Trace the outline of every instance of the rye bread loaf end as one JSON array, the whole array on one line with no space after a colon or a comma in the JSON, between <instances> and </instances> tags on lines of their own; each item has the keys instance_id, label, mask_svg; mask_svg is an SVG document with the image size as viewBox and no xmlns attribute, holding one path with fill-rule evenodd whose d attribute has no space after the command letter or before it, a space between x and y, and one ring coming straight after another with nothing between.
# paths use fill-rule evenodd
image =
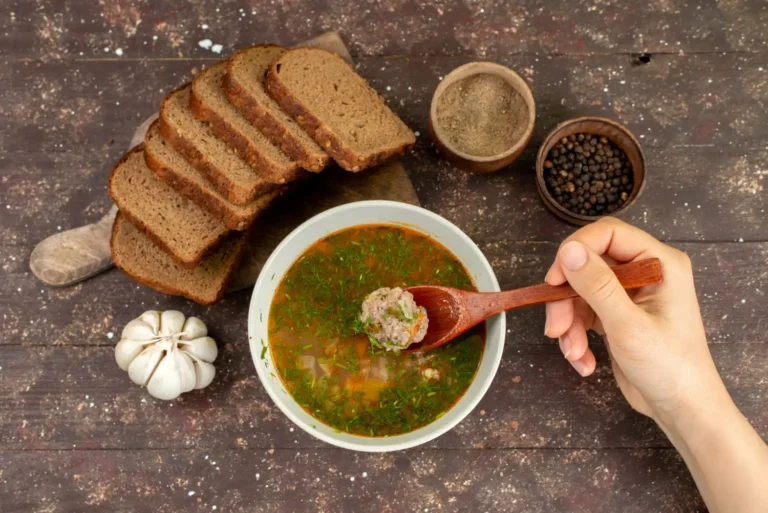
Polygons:
<instances>
[{"instance_id":1,"label":"rye bread loaf end","mask_svg":"<svg viewBox=\"0 0 768 513\"><path fill-rule=\"evenodd\" d=\"M231 57L227 65L227 73L224 80L224 86L228 99L240 109L241 113L304 169L314 172L319 172L330 163L330 158L320 147L264 90L264 78L272 61L285 51L282 47L271 45L258 45L240 50Z\"/></svg>"},{"instance_id":2,"label":"rye bread loaf end","mask_svg":"<svg viewBox=\"0 0 768 513\"><path fill-rule=\"evenodd\" d=\"M271 143L269 139L243 116L240 112L227 98L223 88L223 80L227 70L227 62L219 62L205 69L193 80L190 101L190 107L194 115L200 120L207 123L216 136L228 144L253 167L259 176L272 183L284 184L299 178L306 173L279 148Z\"/></svg>"},{"instance_id":3,"label":"rye bread loaf end","mask_svg":"<svg viewBox=\"0 0 768 513\"><path fill-rule=\"evenodd\" d=\"M123 215L127 218L181 265L188 268L196 266L202 259L204 255L221 241L229 231L222 221L182 195L155 175L146 165L143 145L139 145L124 156L113 170L109 180L109 192Z\"/></svg>"},{"instance_id":4,"label":"rye bread loaf end","mask_svg":"<svg viewBox=\"0 0 768 513\"><path fill-rule=\"evenodd\" d=\"M402 154L410 150L415 142L415 135L386 104L378 94L349 64L336 54L319 48L303 47L285 51L272 64L265 80L265 88L268 94L304 128L336 162L348 171L359 171L380 163L393 156Z\"/></svg>"},{"instance_id":5,"label":"rye bread loaf end","mask_svg":"<svg viewBox=\"0 0 768 513\"><path fill-rule=\"evenodd\" d=\"M229 229L242 231L247 229L256 217L261 213L278 197L285 191L286 187L281 187L276 190L260 196L242 206L233 204L218 192L203 175L183 158L160 134L159 124L156 120L147 131L144 142L145 159L148 167L163 181L222 221Z\"/></svg>"},{"instance_id":6,"label":"rye bread loaf end","mask_svg":"<svg viewBox=\"0 0 768 513\"><path fill-rule=\"evenodd\" d=\"M235 150L216 137L207 124L197 119L190 108L191 85L186 85L170 93L160 105L160 132L166 141L209 180L216 189L230 201L238 205L245 205L258 196L274 190L278 185L267 181L258 175L250 165L236 154Z\"/></svg>"},{"instance_id":7,"label":"rye bread loaf end","mask_svg":"<svg viewBox=\"0 0 768 513\"><path fill-rule=\"evenodd\" d=\"M181 266L155 244L140 230L133 225L120 211L114 221L110 243L113 262L128 275L140 283L166 294L183 296L201 304L210 304L219 300L226 290L227 284L235 271L245 248L246 234L235 232L213 253L192 269L187 269Z\"/></svg>"}]
</instances>

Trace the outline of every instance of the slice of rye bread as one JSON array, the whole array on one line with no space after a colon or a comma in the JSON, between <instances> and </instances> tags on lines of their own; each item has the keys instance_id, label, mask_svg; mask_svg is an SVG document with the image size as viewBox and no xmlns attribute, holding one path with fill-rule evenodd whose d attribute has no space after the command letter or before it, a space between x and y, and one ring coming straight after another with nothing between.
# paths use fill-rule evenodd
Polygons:
<instances>
[{"instance_id":1,"label":"slice of rye bread","mask_svg":"<svg viewBox=\"0 0 768 513\"><path fill-rule=\"evenodd\" d=\"M229 229L242 231L247 229L256 217L261 213L278 197L285 192L286 187L281 187L275 191L269 192L242 206L233 204L213 188L203 175L183 158L162 136L160 132L158 121L155 121L147 131L144 141L144 154L147 166L163 181L221 220Z\"/></svg>"},{"instance_id":2,"label":"slice of rye bread","mask_svg":"<svg viewBox=\"0 0 768 513\"><path fill-rule=\"evenodd\" d=\"M380 163L393 156L405 153L413 147L415 140L414 134L386 104L376 91L339 56L326 50L308 47L285 51L272 64L265 80L265 88L268 94L304 128L339 165L349 171L359 171Z\"/></svg>"},{"instance_id":3,"label":"slice of rye bread","mask_svg":"<svg viewBox=\"0 0 768 513\"><path fill-rule=\"evenodd\" d=\"M330 158L322 149L264 90L263 82L270 65L286 49L273 45L258 45L237 51L229 60L227 66L227 73L224 80L224 88L230 102L237 106L245 117L265 134L291 158L305 169L314 172L319 172L330 163Z\"/></svg>"},{"instance_id":4,"label":"slice of rye bread","mask_svg":"<svg viewBox=\"0 0 768 513\"><path fill-rule=\"evenodd\" d=\"M203 259L204 255L221 241L229 231L222 221L182 195L155 175L146 165L143 145L139 145L124 156L113 170L109 180L109 192L121 212L134 224L181 265L188 268L194 267Z\"/></svg>"},{"instance_id":5,"label":"slice of rye bread","mask_svg":"<svg viewBox=\"0 0 768 513\"><path fill-rule=\"evenodd\" d=\"M237 108L227 99L222 82L227 70L227 63L223 61L215 64L203 71L193 80L190 101L190 109L198 119L207 123L216 136L227 143L255 169L257 174L269 182L283 184L297 179L306 173L279 148L271 143L269 139L243 116Z\"/></svg>"},{"instance_id":6,"label":"slice of rye bread","mask_svg":"<svg viewBox=\"0 0 768 513\"><path fill-rule=\"evenodd\" d=\"M230 201L238 205L245 205L258 196L274 190L279 185L271 183L260 177L250 165L236 154L235 150L216 137L207 124L198 120L191 112L189 102L191 94L191 85L186 85L170 93L160 106L160 131L166 141L209 180L216 189Z\"/></svg>"},{"instance_id":7,"label":"slice of rye bread","mask_svg":"<svg viewBox=\"0 0 768 513\"><path fill-rule=\"evenodd\" d=\"M241 232L233 232L214 253L207 257L197 266L191 269L187 269L181 266L129 221L123 213L119 212L114 222L110 244L113 262L133 279L146 286L167 294L183 296L201 304L210 304L219 300L223 295L230 279L236 270L245 248L246 234Z\"/></svg>"}]
</instances>

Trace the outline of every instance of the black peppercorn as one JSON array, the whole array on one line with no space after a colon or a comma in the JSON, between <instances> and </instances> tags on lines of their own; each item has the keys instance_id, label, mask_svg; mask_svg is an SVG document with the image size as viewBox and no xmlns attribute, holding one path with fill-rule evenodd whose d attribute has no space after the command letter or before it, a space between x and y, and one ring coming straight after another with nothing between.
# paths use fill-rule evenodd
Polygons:
<instances>
[{"instance_id":1,"label":"black peppercorn","mask_svg":"<svg viewBox=\"0 0 768 513\"><path fill-rule=\"evenodd\" d=\"M632 170L626 155L607 138L580 133L561 138L549 151L544 162L546 187L556 202L572 212L585 215L596 216L613 213L628 201L634 186Z\"/></svg>"}]
</instances>

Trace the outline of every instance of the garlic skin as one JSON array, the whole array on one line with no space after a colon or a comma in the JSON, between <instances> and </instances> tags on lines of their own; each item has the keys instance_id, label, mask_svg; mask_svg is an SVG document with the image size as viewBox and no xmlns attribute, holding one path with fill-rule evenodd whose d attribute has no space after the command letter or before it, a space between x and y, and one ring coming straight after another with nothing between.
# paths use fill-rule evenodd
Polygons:
<instances>
[{"instance_id":1,"label":"garlic skin","mask_svg":"<svg viewBox=\"0 0 768 513\"><path fill-rule=\"evenodd\" d=\"M124 328L120 340L115 348L115 359L120 368L127 371L131 380L141 386L146 386L149 393L158 399L171 400L186 392L207 387L212 381L215 375L215 369L212 363L217 358L217 347L215 341L207 335L207 328L201 320L195 317L186 318L182 312L172 310L163 312L155 311L148 311L128 323Z\"/></svg>"}]
</instances>

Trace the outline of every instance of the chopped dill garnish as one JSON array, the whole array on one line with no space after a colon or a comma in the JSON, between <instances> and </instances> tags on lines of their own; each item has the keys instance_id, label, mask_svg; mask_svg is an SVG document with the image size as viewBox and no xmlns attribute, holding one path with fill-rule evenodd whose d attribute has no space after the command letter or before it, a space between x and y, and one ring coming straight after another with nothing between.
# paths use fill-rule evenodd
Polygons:
<instances>
[{"instance_id":1,"label":"chopped dill garnish","mask_svg":"<svg viewBox=\"0 0 768 513\"><path fill-rule=\"evenodd\" d=\"M289 394L313 417L339 431L366 436L391 436L417 429L444 415L465 392L475 375L484 347L482 327L464 334L461 339L430 352L426 360L406 352L386 351L373 336L382 326L361 320L361 305L367 294L382 287L405 287L416 284L441 285L472 290L474 285L463 267L447 250L432 239L404 228L377 225L353 228L328 236L308 249L291 267L279 285L268 315L269 348L274 365ZM389 314L401 320L416 321L418 314L399 305ZM436 370L441 378L429 382L421 372L429 368ZM267 345L262 343L262 359L266 356ZM315 358L307 364L304 355Z\"/></svg>"}]
</instances>

